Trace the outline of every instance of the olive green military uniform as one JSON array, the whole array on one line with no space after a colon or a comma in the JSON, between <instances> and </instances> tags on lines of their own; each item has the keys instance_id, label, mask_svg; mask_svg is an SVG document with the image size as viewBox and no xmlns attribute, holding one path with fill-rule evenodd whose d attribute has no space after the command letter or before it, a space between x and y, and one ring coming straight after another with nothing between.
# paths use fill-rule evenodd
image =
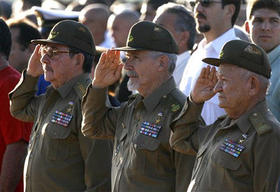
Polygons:
<instances>
[{"instance_id":1,"label":"olive green military uniform","mask_svg":"<svg viewBox=\"0 0 280 192\"><path fill-rule=\"evenodd\" d=\"M29 192L48 191L65 191L69 192L86 191L99 191L106 192L110 191L110 172L111 164L112 146L110 141L88 139L81 134L81 120L82 120L80 103L83 95L90 81L88 74L83 74L74 78L55 90L53 87L49 87L45 95L39 96L35 96L35 89L38 79L30 76L24 73L21 80L15 89L10 93L11 105L11 111L14 116L23 120L34 121L27 157L25 163L25 168L24 175L26 184L25 191Z\"/></svg>"},{"instance_id":2,"label":"olive green military uniform","mask_svg":"<svg viewBox=\"0 0 280 192\"><path fill-rule=\"evenodd\" d=\"M109 108L105 106L106 96L106 89L101 89L89 87L87 94L84 98L82 103L83 117L82 132L87 136L97 138L114 138L114 149L112 163L112 191L115 192L174 192L176 191L185 192L189 183L194 160L194 156L188 156L178 153L171 149L169 144L170 128L174 118L178 115L186 98L176 87L174 79L171 78L163 84L151 94L145 98L139 95L131 97L128 102L117 108Z\"/></svg>"},{"instance_id":3,"label":"olive green military uniform","mask_svg":"<svg viewBox=\"0 0 280 192\"><path fill-rule=\"evenodd\" d=\"M207 127L201 127L198 119L203 105L197 105L189 101L184 108L186 112L183 117L178 121L171 138L171 146L176 150L188 154L197 153L196 162L193 171L191 183L189 187L189 191L202 192L224 192L228 191L235 192L243 192L247 191L262 192L271 192L275 191L277 182L280 175L280 125L272 114L268 109L265 101L259 103L250 110L235 120L231 120L228 116L221 117L213 124Z\"/></svg>"}]
</instances>

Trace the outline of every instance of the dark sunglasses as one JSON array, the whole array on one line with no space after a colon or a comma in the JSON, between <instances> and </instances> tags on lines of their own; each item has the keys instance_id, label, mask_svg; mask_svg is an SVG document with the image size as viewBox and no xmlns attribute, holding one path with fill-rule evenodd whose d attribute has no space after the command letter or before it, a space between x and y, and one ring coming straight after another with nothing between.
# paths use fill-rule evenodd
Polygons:
<instances>
[{"instance_id":1,"label":"dark sunglasses","mask_svg":"<svg viewBox=\"0 0 280 192\"><path fill-rule=\"evenodd\" d=\"M212 3L221 3L221 1L207 0L194 0L190 2L190 4L193 8L196 4L200 3L201 5L201 6L205 7L209 7Z\"/></svg>"}]
</instances>

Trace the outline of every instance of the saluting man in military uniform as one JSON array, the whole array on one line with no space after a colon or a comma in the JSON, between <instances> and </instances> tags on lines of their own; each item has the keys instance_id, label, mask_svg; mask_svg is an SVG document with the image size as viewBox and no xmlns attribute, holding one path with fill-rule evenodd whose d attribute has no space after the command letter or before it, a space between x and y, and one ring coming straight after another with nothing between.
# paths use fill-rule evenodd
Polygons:
<instances>
[{"instance_id":1,"label":"saluting man in military uniform","mask_svg":"<svg viewBox=\"0 0 280 192\"><path fill-rule=\"evenodd\" d=\"M83 136L81 132L81 100L86 88L90 83L89 73L91 70L95 47L92 35L84 25L74 21L66 20L58 23L54 26L47 39L41 39L33 40L37 45L29 61L27 70L23 72L21 80L15 88L10 94L10 98L11 104L10 108L12 115L19 119L23 120L34 121L29 147L24 169L25 191L65 191L69 192L86 191L110 191L110 167L112 147L110 141L94 140L89 139ZM46 94L39 96L35 96L37 82L39 77L43 73L46 80L51 82L51 86L47 90Z\"/></svg>"},{"instance_id":2,"label":"saluting man in military uniform","mask_svg":"<svg viewBox=\"0 0 280 192\"><path fill-rule=\"evenodd\" d=\"M127 46L103 53L95 70L95 77L84 98L82 104L83 115L82 132L87 136L93 138L114 138L114 149L112 163L112 192L185 192L189 183L194 160L194 157L181 154L172 150L169 144L169 140L172 123L181 110L186 98L177 88L172 73L174 70L176 61L177 45L171 34L164 28L151 22L143 21L135 24L130 30L128 37ZM117 108L113 108L106 105L106 97L107 87L115 82L119 79L123 65L120 63L119 50L126 51L127 58L124 67L127 71L129 77L128 86L129 90L136 90L140 93L133 96L126 102Z\"/></svg>"},{"instance_id":3,"label":"saluting man in military uniform","mask_svg":"<svg viewBox=\"0 0 280 192\"><path fill-rule=\"evenodd\" d=\"M211 65L219 66L217 74L215 68L209 66L203 69L184 107L183 116L176 123L173 134L171 138L171 144L174 149L187 154L196 154L196 161L190 185L188 191L202 192L207 191L224 192L228 191L235 192L271 192L276 191L277 184L280 174L280 124L268 109L265 98L267 88L269 84L269 79L271 71L267 56L263 49L251 43L239 40L232 40L225 44L220 54L220 59L208 58L202 60ZM225 109L227 115L220 118L211 125L205 127L199 122L199 118L204 102L214 96L218 92L219 106Z\"/></svg>"}]
</instances>

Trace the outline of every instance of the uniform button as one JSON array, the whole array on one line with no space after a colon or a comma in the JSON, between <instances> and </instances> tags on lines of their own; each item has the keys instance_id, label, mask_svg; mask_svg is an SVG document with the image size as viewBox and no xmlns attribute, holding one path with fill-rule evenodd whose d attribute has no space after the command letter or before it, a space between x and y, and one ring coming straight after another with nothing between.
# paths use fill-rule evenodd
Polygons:
<instances>
[{"instance_id":1,"label":"uniform button","mask_svg":"<svg viewBox=\"0 0 280 192\"><path fill-rule=\"evenodd\" d=\"M253 113L253 117L254 115L255 117L259 115L257 113Z\"/></svg>"}]
</instances>

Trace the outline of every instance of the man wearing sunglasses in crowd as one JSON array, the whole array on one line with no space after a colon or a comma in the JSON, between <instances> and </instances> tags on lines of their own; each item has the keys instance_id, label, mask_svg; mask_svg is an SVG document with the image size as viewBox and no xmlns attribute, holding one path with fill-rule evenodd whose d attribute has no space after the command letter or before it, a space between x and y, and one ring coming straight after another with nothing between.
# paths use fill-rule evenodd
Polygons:
<instances>
[{"instance_id":1,"label":"man wearing sunglasses in crowd","mask_svg":"<svg viewBox=\"0 0 280 192\"><path fill-rule=\"evenodd\" d=\"M86 88L91 81L89 76L92 66L95 50L93 38L89 30L82 24L71 20L66 20L58 23L54 26L47 39L36 39L31 42L38 44L35 49L29 61L27 70L23 72L21 80L16 87L10 94L10 98L11 104L10 108L12 115L19 119L27 121L34 121L34 125L31 134L29 147L24 169L25 191L95 191L110 192L110 169L112 149L110 141L98 140L92 140L83 136L81 132L81 99L85 92ZM37 82L39 77L43 73L46 80L52 83L44 95L35 96Z\"/></svg>"},{"instance_id":2,"label":"man wearing sunglasses in crowd","mask_svg":"<svg viewBox=\"0 0 280 192\"><path fill-rule=\"evenodd\" d=\"M237 18L240 8L241 0L196 0L191 2L194 7L194 13L196 24L197 32L203 34L204 37L198 45L196 50L192 54L184 71L183 76L179 88L184 94L189 95L199 75L202 68L207 65L201 60L207 57L211 57L218 58L218 57L223 45L227 42L238 38L235 34L233 26ZM207 125L212 123L220 116L225 114L224 110L218 106L218 100L217 96L215 96L209 100L205 103L201 114L204 120Z\"/></svg>"}]
</instances>

